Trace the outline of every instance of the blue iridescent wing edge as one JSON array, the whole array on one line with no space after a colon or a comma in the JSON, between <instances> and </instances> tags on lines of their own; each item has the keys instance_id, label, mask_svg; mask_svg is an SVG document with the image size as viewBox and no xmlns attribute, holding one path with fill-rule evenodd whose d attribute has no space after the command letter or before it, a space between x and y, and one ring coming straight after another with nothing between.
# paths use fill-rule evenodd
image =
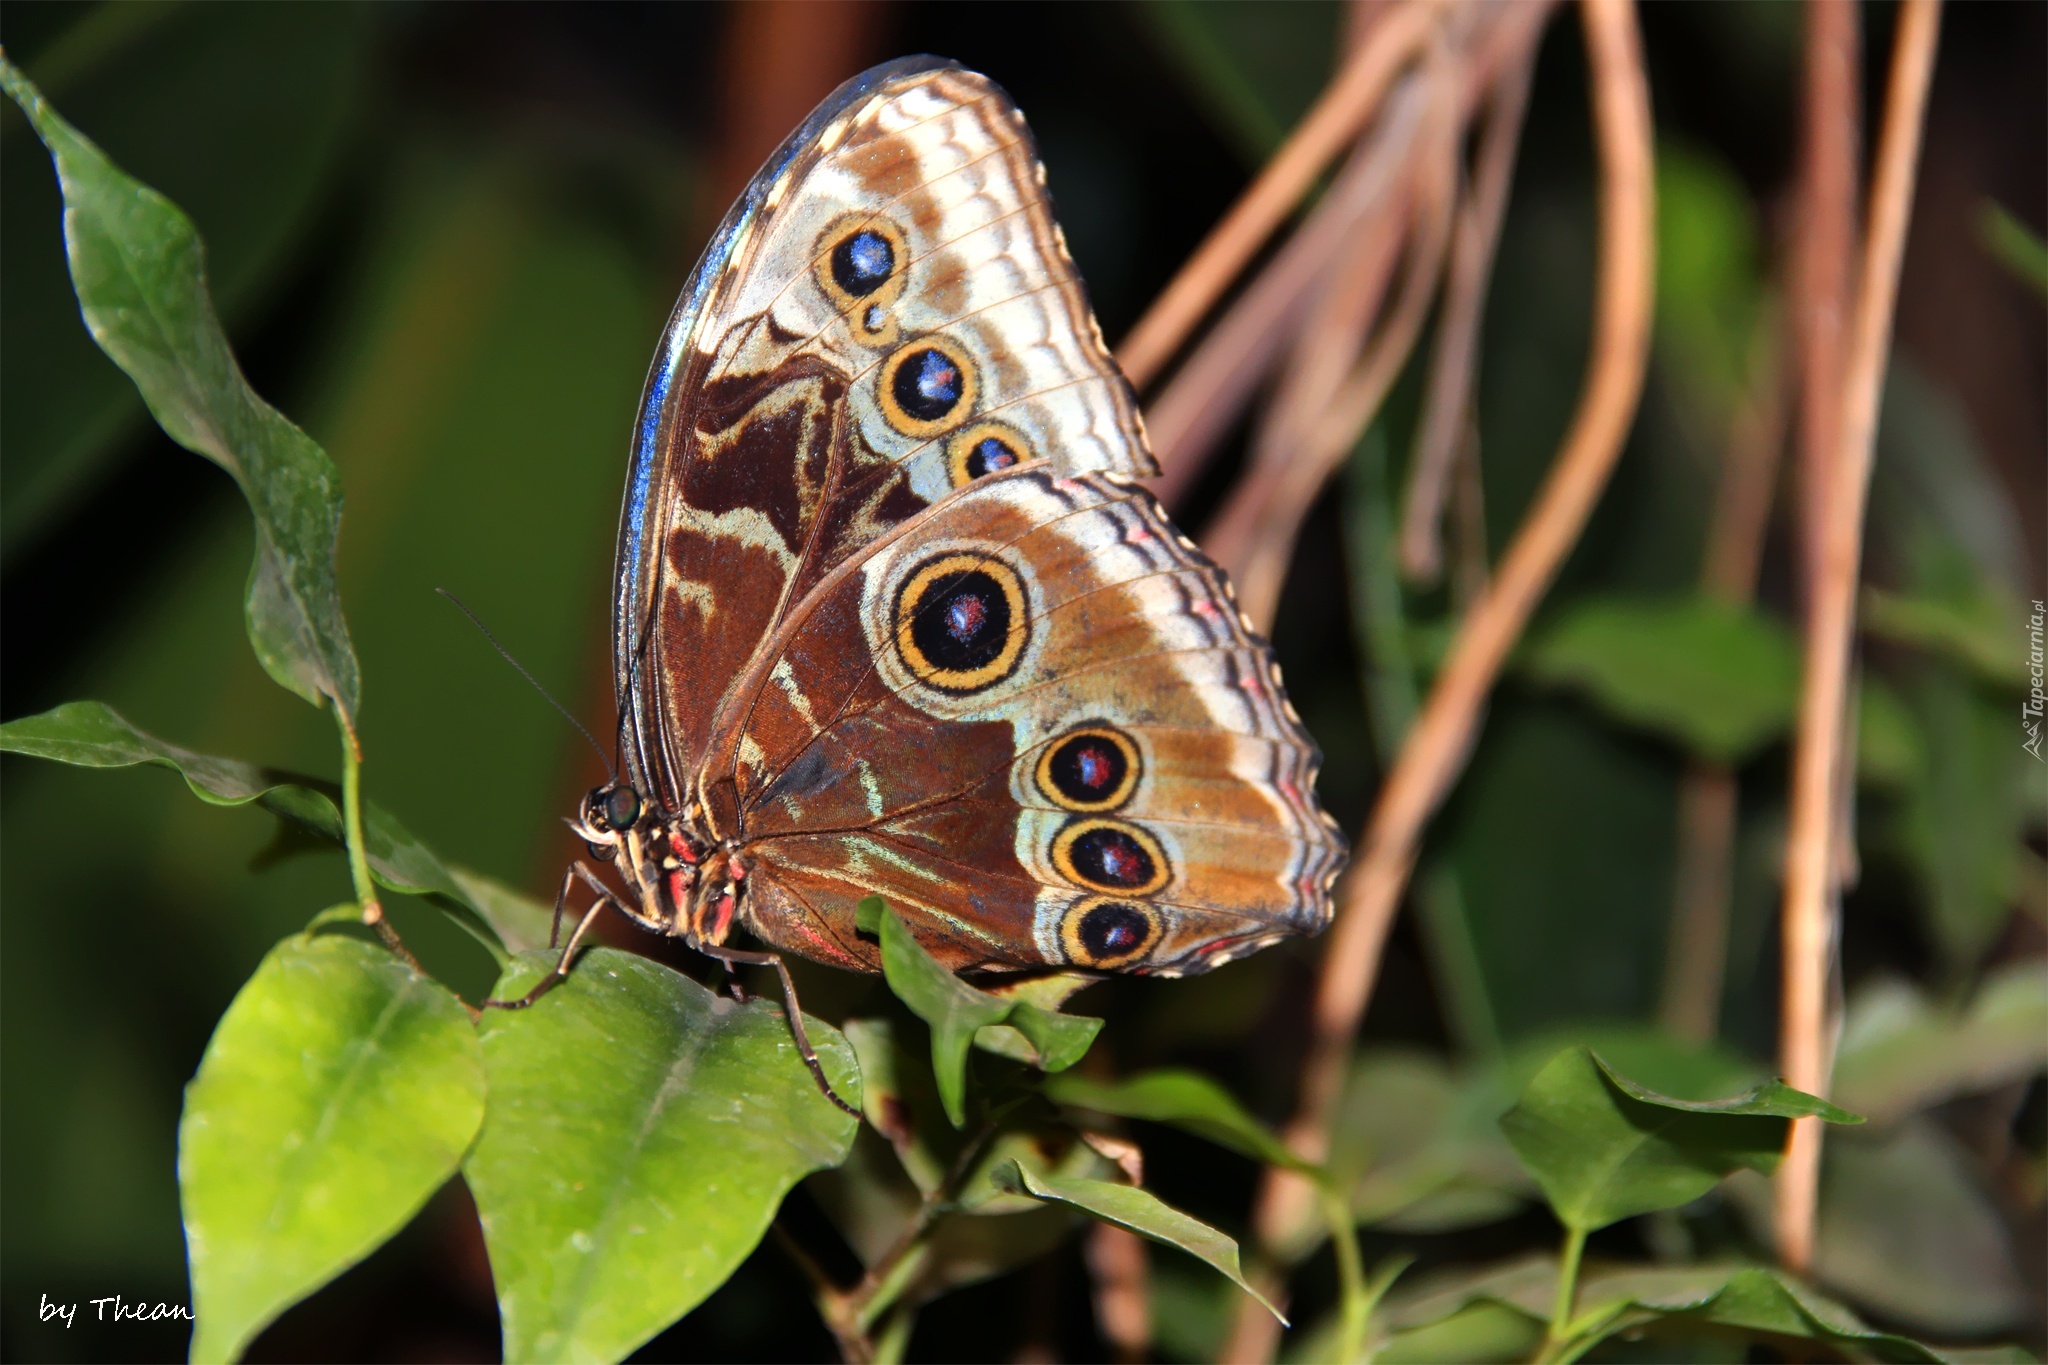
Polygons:
<instances>
[{"instance_id":1,"label":"blue iridescent wing edge","mask_svg":"<svg viewBox=\"0 0 2048 1365\"><path fill-rule=\"evenodd\" d=\"M921 53L879 64L843 82L788 136L754 176L714 231L681 293L660 336L636 416L616 548L612 604L615 696L622 738L630 729L632 748L620 756L636 789L648 791L646 775L652 770L643 727L629 720L639 712L637 665L656 590L648 571L660 561L647 551L648 517L665 419L672 407L675 385L688 356L712 288L729 264L736 245L763 210L769 189L795 159L816 143L830 122L892 81L936 70L960 69L957 61Z\"/></svg>"}]
</instances>

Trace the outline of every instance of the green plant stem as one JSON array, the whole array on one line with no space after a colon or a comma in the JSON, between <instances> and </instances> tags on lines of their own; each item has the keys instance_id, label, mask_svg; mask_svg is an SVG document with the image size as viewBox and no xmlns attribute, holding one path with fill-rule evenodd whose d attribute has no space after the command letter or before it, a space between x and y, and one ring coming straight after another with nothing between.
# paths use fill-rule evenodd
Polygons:
<instances>
[{"instance_id":1,"label":"green plant stem","mask_svg":"<svg viewBox=\"0 0 2048 1365\"><path fill-rule=\"evenodd\" d=\"M1354 1225L1343 1199L1334 1192L1326 1191L1323 1197L1324 1212L1337 1260L1340 1290L1340 1329L1336 1359L1342 1365L1353 1365L1363 1357L1372 1303Z\"/></svg>"},{"instance_id":2,"label":"green plant stem","mask_svg":"<svg viewBox=\"0 0 2048 1365\"><path fill-rule=\"evenodd\" d=\"M929 1248L924 1239L938 1219L952 1208L959 1188L996 1129L992 1123L964 1147L944 1178L925 1197L911 1223L842 1302L847 1324L866 1341L876 1322L881 1321L928 1262ZM885 1327L884 1338L894 1329ZM870 1353L876 1348L869 1342Z\"/></svg>"},{"instance_id":3,"label":"green plant stem","mask_svg":"<svg viewBox=\"0 0 2048 1365\"><path fill-rule=\"evenodd\" d=\"M1546 1362L1558 1359L1560 1350L1568 1340L1576 1293L1576 1283L1587 1233L1582 1227L1567 1227L1561 1251L1556 1297L1544 1344L1537 1360Z\"/></svg>"},{"instance_id":4,"label":"green plant stem","mask_svg":"<svg viewBox=\"0 0 2048 1365\"><path fill-rule=\"evenodd\" d=\"M355 735L340 707L337 703L333 708L342 740L343 774L342 788L345 848L354 889L365 924L375 925L382 922L383 914L370 873L366 855L361 811L360 770L361 763L360 748Z\"/></svg>"},{"instance_id":5,"label":"green plant stem","mask_svg":"<svg viewBox=\"0 0 2048 1365\"><path fill-rule=\"evenodd\" d=\"M342 740L343 770L343 815L346 852L352 881L363 924L373 928L387 948L422 975L428 974L386 918L369 869L363 830L360 769L361 761L360 746L352 726L337 703L333 708Z\"/></svg>"}]
</instances>

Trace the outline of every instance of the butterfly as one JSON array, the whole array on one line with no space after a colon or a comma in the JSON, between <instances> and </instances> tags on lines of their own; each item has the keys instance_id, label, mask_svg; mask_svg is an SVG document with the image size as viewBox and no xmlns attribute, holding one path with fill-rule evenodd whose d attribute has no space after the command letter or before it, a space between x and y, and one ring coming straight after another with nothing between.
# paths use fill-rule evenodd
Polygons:
<instances>
[{"instance_id":1,"label":"butterfly","mask_svg":"<svg viewBox=\"0 0 2048 1365\"><path fill-rule=\"evenodd\" d=\"M620 726L618 775L584 797L572 826L627 884L621 895L581 863L569 871L599 897L537 995L566 972L577 941L602 905L728 962L775 965L793 1002L780 951L859 971L879 971L878 945L856 928L855 904L879 894L941 964L965 973L1072 969L1179 977L1324 926L1345 845L1312 791L1320 756L1287 699L1270 649L1237 610L1228 581L1135 481L1156 471L1133 394L1108 352L1052 211L1034 141L1012 99L988 78L933 57L878 66L840 86L772 156L719 226L667 323L639 409L621 521L614 584L614 663ZM729 947L738 927L775 952Z\"/></svg>"}]
</instances>

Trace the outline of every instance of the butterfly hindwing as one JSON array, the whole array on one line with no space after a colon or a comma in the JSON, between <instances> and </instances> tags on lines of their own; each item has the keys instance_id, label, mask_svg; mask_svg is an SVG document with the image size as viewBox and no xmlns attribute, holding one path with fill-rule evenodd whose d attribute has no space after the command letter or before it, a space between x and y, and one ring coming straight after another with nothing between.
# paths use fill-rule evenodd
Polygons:
<instances>
[{"instance_id":1,"label":"butterfly hindwing","mask_svg":"<svg viewBox=\"0 0 2048 1365\"><path fill-rule=\"evenodd\" d=\"M1174 531L1147 492L1108 476L1062 477L1038 465L993 476L930 509L912 535L894 536L807 604L730 745L743 838L755 855L755 916L774 914L760 883L792 878L806 915L845 919L860 896L878 892L900 906L955 967L1098 966L1169 973L1201 969L1269 939L1319 929L1343 846L1312 799L1315 752L1286 703L1268 647L1244 626L1220 572ZM1067 930L1089 912L1128 920L1127 951L1091 952Z\"/></svg>"}]
</instances>

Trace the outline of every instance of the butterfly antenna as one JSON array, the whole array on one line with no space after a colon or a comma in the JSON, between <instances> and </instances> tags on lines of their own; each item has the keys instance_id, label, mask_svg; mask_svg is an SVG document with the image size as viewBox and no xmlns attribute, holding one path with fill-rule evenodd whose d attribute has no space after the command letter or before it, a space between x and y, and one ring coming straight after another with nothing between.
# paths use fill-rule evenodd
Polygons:
<instances>
[{"instance_id":1,"label":"butterfly antenna","mask_svg":"<svg viewBox=\"0 0 2048 1365\"><path fill-rule=\"evenodd\" d=\"M604 764L610 780L616 781L616 771L611 761L585 726L544 687L499 641L491 631L463 601L447 590L437 587L435 591L448 600L464 613L492 646L545 700L567 720L586 741Z\"/></svg>"}]
</instances>

